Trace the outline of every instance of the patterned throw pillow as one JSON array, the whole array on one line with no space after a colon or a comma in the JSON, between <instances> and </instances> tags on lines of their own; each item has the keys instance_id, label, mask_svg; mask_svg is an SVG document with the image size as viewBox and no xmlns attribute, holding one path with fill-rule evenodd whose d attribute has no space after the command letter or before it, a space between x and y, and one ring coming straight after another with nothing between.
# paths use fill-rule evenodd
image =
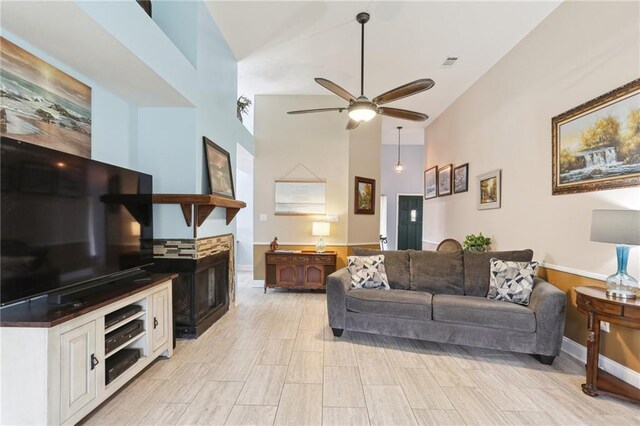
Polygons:
<instances>
[{"instance_id":1,"label":"patterned throw pillow","mask_svg":"<svg viewBox=\"0 0 640 426\"><path fill-rule=\"evenodd\" d=\"M494 258L490 259L490 286L487 298L520 304L525 306L529 304L530 297L534 284L535 271L539 262L526 262L504 261Z\"/></svg>"},{"instance_id":2,"label":"patterned throw pillow","mask_svg":"<svg viewBox=\"0 0 640 426\"><path fill-rule=\"evenodd\" d=\"M361 288L370 289L382 289L389 290L390 288L387 277L384 264L384 255L375 255L373 256L347 256L348 263L347 268L351 275L351 287L355 289Z\"/></svg>"}]
</instances>

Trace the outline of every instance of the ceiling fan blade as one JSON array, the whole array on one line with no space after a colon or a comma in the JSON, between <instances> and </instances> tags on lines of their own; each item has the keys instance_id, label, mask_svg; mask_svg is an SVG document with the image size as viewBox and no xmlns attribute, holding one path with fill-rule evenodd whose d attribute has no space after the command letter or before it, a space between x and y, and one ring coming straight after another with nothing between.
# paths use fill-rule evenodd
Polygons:
<instances>
[{"instance_id":1,"label":"ceiling fan blade","mask_svg":"<svg viewBox=\"0 0 640 426\"><path fill-rule=\"evenodd\" d=\"M335 111L342 112L342 111L347 109L348 108L340 107L337 107L333 108L320 108L316 109L300 110L290 111L286 113L294 115L296 114L300 114L313 113L322 112Z\"/></svg>"},{"instance_id":2,"label":"ceiling fan blade","mask_svg":"<svg viewBox=\"0 0 640 426\"><path fill-rule=\"evenodd\" d=\"M400 99L413 95L432 88L436 83L430 79L419 79L396 88L382 94L372 100L376 105L381 105Z\"/></svg>"},{"instance_id":3,"label":"ceiling fan blade","mask_svg":"<svg viewBox=\"0 0 640 426\"><path fill-rule=\"evenodd\" d=\"M356 98L346 90L329 80L322 78L315 78L315 81L322 86L337 95L346 100L350 102L355 102Z\"/></svg>"},{"instance_id":4,"label":"ceiling fan blade","mask_svg":"<svg viewBox=\"0 0 640 426\"><path fill-rule=\"evenodd\" d=\"M355 129L355 128L359 126L360 122L352 119L350 119L347 124L346 129L349 130Z\"/></svg>"},{"instance_id":5,"label":"ceiling fan blade","mask_svg":"<svg viewBox=\"0 0 640 426\"><path fill-rule=\"evenodd\" d=\"M421 113L401 109L384 107L377 108L379 113L386 116L414 121L424 121L428 119L428 115Z\"/></svg>"}]
</instances>

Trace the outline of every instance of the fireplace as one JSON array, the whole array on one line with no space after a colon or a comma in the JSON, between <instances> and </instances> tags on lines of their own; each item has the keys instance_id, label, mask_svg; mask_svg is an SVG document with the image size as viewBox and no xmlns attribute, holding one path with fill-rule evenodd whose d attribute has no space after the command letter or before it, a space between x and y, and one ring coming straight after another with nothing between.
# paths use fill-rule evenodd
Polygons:
<instances>
[{"instance_id":1,"label":"fireplace","mask_svg":"<svg viewBox=\"0 0 640 426\"><path fill-rule=\"evenodd\" d=\"M154 245L154 262L153 271L158 272L171 272L180 274L173 282L173 302L174 336L181 338L196 338L203 334L212 324L228 311L234 297L233 284L234 273L233 262L233 235L192 240L155 240Z\"/></svg>"},{"instance_id":2,"label":"fireplace","mask_svg":"<svg viewBox=\"0 0 640 426\"><path fill-rule=\"evenodd\" d=\"M229 309L229 250L197 259L154 259L154 270L158 272L174 272L180 274L173 282L173 311L175 326L175 335L179 338L197 338L205 331Z\"/></svg>"}]
</instances>

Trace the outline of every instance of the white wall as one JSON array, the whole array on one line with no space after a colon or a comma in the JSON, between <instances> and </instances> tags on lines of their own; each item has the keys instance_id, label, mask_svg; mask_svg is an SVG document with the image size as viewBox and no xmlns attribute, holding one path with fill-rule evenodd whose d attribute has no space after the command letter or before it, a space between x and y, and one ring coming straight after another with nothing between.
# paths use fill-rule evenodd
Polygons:
<instances>
[{"instance_id":1,"label":"white wall","mask_svg":"<svg viewBox=\"0 0 640 426\"><path fill-rule=\"evenodd\" d=\"M446 236L462 240L466 234L482 232L494 240L493 249L533 248L536 258L548 263L607 276L616 270L614 245L589 242L591 211L595 209L640 209L640 191L639 187L568 195L551 196L551 118L563 112L640 77L640 2L564 2L426 129L425 167L450 163L456 165L469 162L470 190L466 193L424 201L424 240L426 249ZM476 175L502 168L503 184L501 209L480 211L476 209ZM640 276L640 249L632 250L629 268L631 275Z\"/></svg>"},{"instance_id":2,"label":"white wall","mask_svg":"<svg viewBox=\"0 0 640 426\"><path fill-rule=\"evenodd\" d=\"M237 268L242 269L251 270L253 266L253 203L254 185L253 180L254 176L254 157L246 150L242 146L238 145L237 150L237 164L235 176L236 194L236 199L246 200L247 204L246 208L240 210L236 217L236 238L237 244L236 248L237 264Z\"/></svg>"},{"instance_id":3,"label":"white wall","mask_svg":"<svg viewBox=\"0 0 640 426\"><path fill-rule=\"evenodd\" d=\"M397 226L396 220L397 214L397 194L423 194L423 177L424 147L421 145L411 145L401 146L401 161L405 168L404 173L397 174L394 168L397 161L397 145L382 145L381 150L381 194L388 195L387 204L387 224L388 250L396 250Z\"/></svg>"}]
</instances>

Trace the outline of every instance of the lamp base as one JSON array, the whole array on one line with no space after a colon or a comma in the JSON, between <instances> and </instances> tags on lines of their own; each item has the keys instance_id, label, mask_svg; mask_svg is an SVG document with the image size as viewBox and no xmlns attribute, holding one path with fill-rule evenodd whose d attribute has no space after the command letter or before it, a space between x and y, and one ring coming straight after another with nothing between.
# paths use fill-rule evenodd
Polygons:
<instances>
[{"instance_id":1,"label":"lamp base","mask_svg":"<svg viewBox=\"0 0 640 426\"><path fill-rule=\"evenodd\" d=\"M323 239L321 238L320 237L318 241L316 244L316 252L319 253L324 253L326 250L326 245Z\"/></svg>"},{"instance_id":2,"label":"lamp base","mask_svg":"<svg viewBox=\"0 0 640 426\"><path fill-rule=\"evenodd\" d=\"M606 278L607 296L623 299L637 299L638 281L627 274L621 273L617 273Z\"/></svg>"},{"instance_id":3,"label":"lamp base","mask_svg":"<svg viewBox=\"0 0 640 426\"><path fill-rule=\"evenodd\" d=\"M616 246L618 269L617 273L609 276L606 279L607 296L609 296L624 299L636 299L639 286L638 281L634 278L627 274L627 265L630 249L629 245L621 245Z\"/></svg>"}]
</instances>

